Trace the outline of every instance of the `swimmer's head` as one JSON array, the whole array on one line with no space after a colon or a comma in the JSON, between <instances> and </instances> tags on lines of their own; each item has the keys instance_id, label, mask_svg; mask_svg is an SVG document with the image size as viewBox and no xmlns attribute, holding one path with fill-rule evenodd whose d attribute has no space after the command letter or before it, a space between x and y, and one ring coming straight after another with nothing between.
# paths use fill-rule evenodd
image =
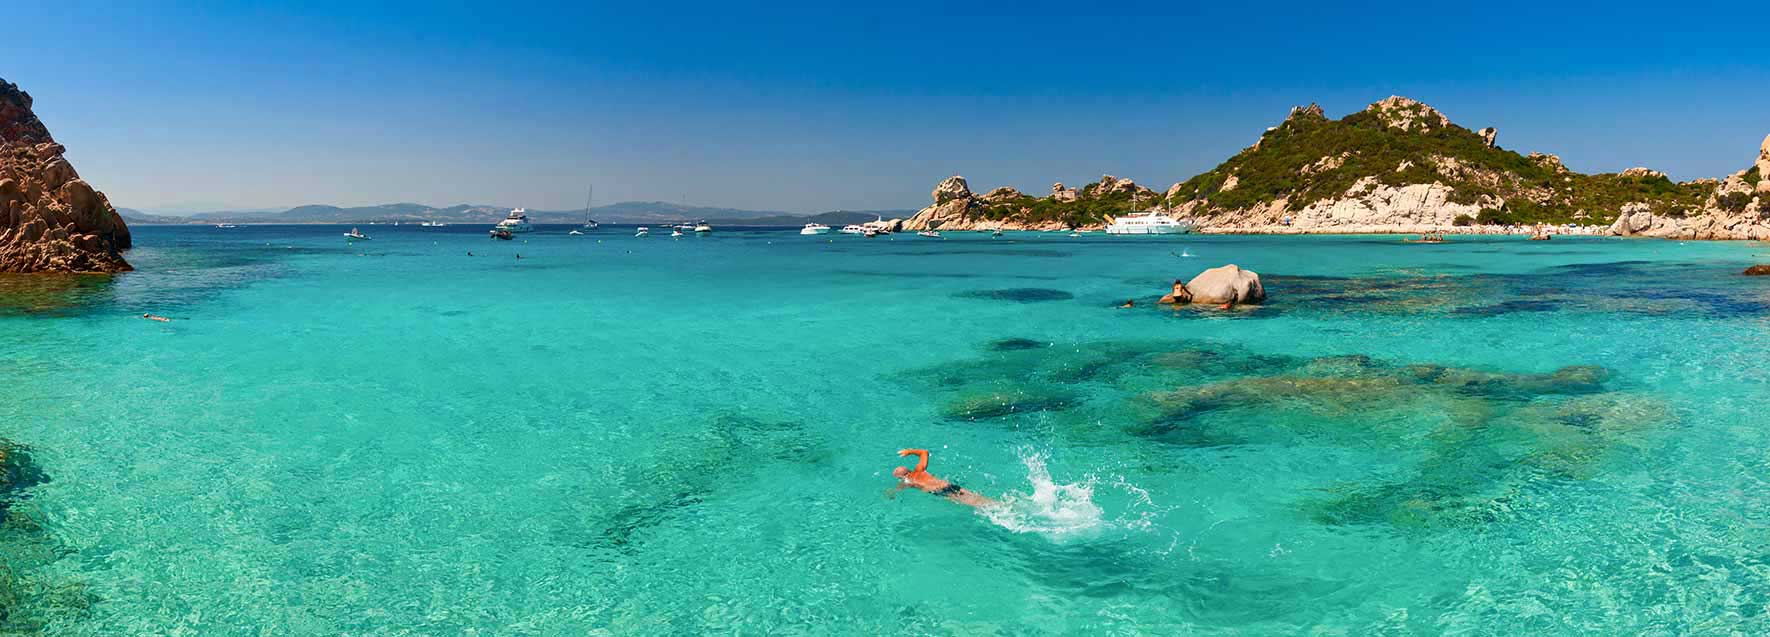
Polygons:
<instances>
[{"instance_id":1,"label":"swimmer's head","mask_svg":"<svg viewBox=\"0 0 1770 637\"><path fill-rule=\"evenodd\" d=\"M152 314L148 313L144 313L141 317L146 318L150 316Z\"/></svg>"},{"instance_id":2,"label":"swimmer's head","mask_svg":"<svg viewBox=\"0 0 1770 637\"><path fill-rule=\"evenodd\" d=\"M904 478L908 476L910 472L906 467L900 466L893 469L893 476L900 478Z\"/></svg>"}]
</instances>

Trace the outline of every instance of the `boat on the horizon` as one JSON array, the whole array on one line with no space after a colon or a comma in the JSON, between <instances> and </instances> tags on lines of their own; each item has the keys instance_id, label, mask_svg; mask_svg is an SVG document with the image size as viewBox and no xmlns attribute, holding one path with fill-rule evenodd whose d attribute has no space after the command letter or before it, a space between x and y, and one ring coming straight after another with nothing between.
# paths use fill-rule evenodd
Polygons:
<instances>
[{"instance_id":1,"label":"boat on the horizon","mask_svg":"<svg viewBox=\"0 0 1770 637\"><path fill-rule=\"evenodd\" d=\"M813 222L804 225L800 232L801 235L821 235L831 232L832 228L826 225Z\"/></svg>"},{"instance_id":2,"label":"boat on the horizon","mask_svg":"<svg viewBox=\"0 0 1770 637\"><path fill-rule=\"evenodd\" d=\"M528 232L533 229L526 214L526 210L522 208L515 208L508 214L506 218L497 223L494 230L503 230L512 233Z\"/></svg>"},{"instance_id":3,"label":"boat on the horizon","mask_svg":"<svg viewBox=\"0 0 1770 637\"><path fill-rule=\"evenodd\" d=\"M370 240L371 237L360 232L358 228L354 227L348 232L343 234L347 239L352 241L357 240Z\"/></svg>"},{"instance_id":4,"label":"boat on the horizon","mask_svg":"<svg viewBox=\"0 0 1770 637\"><path fill-rule=\"evenodd\" d=\"M588 230L593 230L598 228L601 224L590 217L590 211L592 207L593 193L593 185L587 189L587 196L585 209L584 209L586 221L582 228Z\"/></svg>"},{"instance_id":5,"label":"boat on the horizon","mask_svg":"<svg viewBox=\"0 0 1770 637\"><path fill-rule=\"evenodd\" d=\"M1191 231L1191 226L1164 213L1156 211L1146 211L1142 212L1133 212L1117 218L1108 217L1109 223L1105 230L1106 234L1129 235L1168 234L1185 234Z\"/></svg>"},{"instance_id":6,"label":"boat on the horizon","mask_svg":"<svg viewBox=\"0 0 1770 637\"><path fill-rule=\"evenodd\" d=\"M649 232L649 227L641 226L636 229L635 237L643 237L648 236Z\"/></svg>"},{"instance_id":7,"label":"boat on the horizon","mask_svg":"<svg viewBox=\"0 0 1770 637\"><path fill-rule=\"evenodd\" d=\"M222 229L231 229L239 227L234 224L228 223L219 223L214 225L215 228Z\"/></svg>"},{"instance_id":8,"label":"boat on the horizon","mask_svg":"<svg viewBox=\"0 0 1770 637\"><path fill-rule=\"evenodd\" d=\"M941 234L937 231L933 230L925 230L917 233L919 236L933 238L941 238Z\"/></svg>"},{"instance_id":9,"label":"boat on the horizon","mask_svg":"<svg viewBox=\"0 0 1770 637\"><path fill-rule=\"evenodd\" d=\"M425 221L420 223L420 227L445 227L449 225L445 222L437 221Z\"/></svg>"},{"instance_id":10,"label":"boat on the horizon","mask_svg":"<svg viewBox=\"0 0 1770 637\"><path fill-rule=\"evenodd\" d=\"M845 234L865 234L865 229L861 225L850 224L843 227L839 232Z\"/></svg>"},{"instance_id":11,"label":"boat on the horizon","mask_svg":"<svg viewBox=\"0 0 1770 637\"><path fill-rule=\"evenodd\" d=\"M695 224L692 229L696 234L706 234L711 232L712 228L706 221L702 220Z\"/></svg>"}]
</instances>

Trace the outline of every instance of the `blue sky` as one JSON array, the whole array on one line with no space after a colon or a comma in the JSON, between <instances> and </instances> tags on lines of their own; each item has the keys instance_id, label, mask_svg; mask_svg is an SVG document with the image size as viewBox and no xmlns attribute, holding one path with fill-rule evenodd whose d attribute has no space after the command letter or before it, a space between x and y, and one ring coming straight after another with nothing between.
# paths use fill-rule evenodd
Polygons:
<instances>
[{"instance_id":1,"label":"blue sky","mask_svg":"<svg viewBox=\"0 0 1770 637\"><path fill-rule=\"evenodd\" d=\"M441 205L468 202L550 209L580 207L585 185L595 183L598 201L652 200L787 211L920 207L943 176L963 173L977 190L1004 184L1043 193L1054 180L1079 185L1108 172L1160 188L1209 168L1246 146L1296 104L1319 102L1336 117L1394 93L1421 99L1467 127L1497 126L1504 147L1560 154L1572 168L1591 172L1647 165L1681 179L1722 175L1749 165L1770 126L1770 55L1760 11L1747 2L1711 5L1499 3L1440 7L1428 2L1337 4L1031 3L486 3L482 4L318 2L97 3L62 0L8 7L8 34L0 40L0 77L22 85L79 170L122 207L177 211L410 201Z\"/></svg>"}]
</instances>

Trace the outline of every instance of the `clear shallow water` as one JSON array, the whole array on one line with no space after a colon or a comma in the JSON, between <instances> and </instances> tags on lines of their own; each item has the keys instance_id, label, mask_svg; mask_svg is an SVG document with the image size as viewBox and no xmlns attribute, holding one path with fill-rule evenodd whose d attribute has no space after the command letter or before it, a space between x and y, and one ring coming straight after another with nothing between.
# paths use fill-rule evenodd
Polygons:
<instances>
[{"instance_id":1,"label":"clear shallow water","mask_svg":"<svg viewBox=\"0 0 1770 637\"><path fill-rule=\"evenodd\" d=\"M478 228L373 227L374 241L347 247L335 227L137 228L136 272L108 279L0 280L0 436L26 445L46 480L22 492L0 534L12 582L4 630L58 634L898 634L1400 633L1423 634L1764 633L1770 626L1769 408L1770 282L1736 276L1768 250L1756 245L1580 239L1464 239L1445 245L1404 244L1387 237L1194 237L1136 240L1050 235L862 238L759 231L635 239L624 228L493 243ZM1274 302L1230 314L1153 306L1170 281L1230 261L1262 273ZM933 448L933 471L1011 504L985 515L915 492L887 498L899 447ZM166 325L139 319L147 310L179 319Z\"/></svg>"}]
</instances>

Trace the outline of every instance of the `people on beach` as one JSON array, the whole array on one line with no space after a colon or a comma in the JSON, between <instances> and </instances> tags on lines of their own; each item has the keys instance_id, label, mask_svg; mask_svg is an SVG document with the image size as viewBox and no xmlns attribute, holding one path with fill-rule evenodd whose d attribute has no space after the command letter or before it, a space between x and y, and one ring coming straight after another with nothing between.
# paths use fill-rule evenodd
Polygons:
<instances>
[{"instance_id":1,"label":"people on beach","mask_svg":"<svg viewBox=\"0 0 1770 637\"><path fill-rule=\"evenodd\" d=\"M914 470L901 466L895 468L892 474L900 480L896 489L915 488L931 494L944 497L951 501L975 507L983 507L995 505L996 501L964 488L953 482L934 476L926 470L929 463L929 451L922 449L905 449L898 452L899 457L915 455L920 459Z\"/></svg>"},{"instance_id":2,"label":"people on beach","mask_svg":"<svg viewBox=\"0 0 1770 637\"><path fill-rule=\"evenodd\" d=\"M164 322L170 322L171 319L163 316L160 316L149 313L143 313L142 318L155 321Z\"/></svg>"}]
</instances>

